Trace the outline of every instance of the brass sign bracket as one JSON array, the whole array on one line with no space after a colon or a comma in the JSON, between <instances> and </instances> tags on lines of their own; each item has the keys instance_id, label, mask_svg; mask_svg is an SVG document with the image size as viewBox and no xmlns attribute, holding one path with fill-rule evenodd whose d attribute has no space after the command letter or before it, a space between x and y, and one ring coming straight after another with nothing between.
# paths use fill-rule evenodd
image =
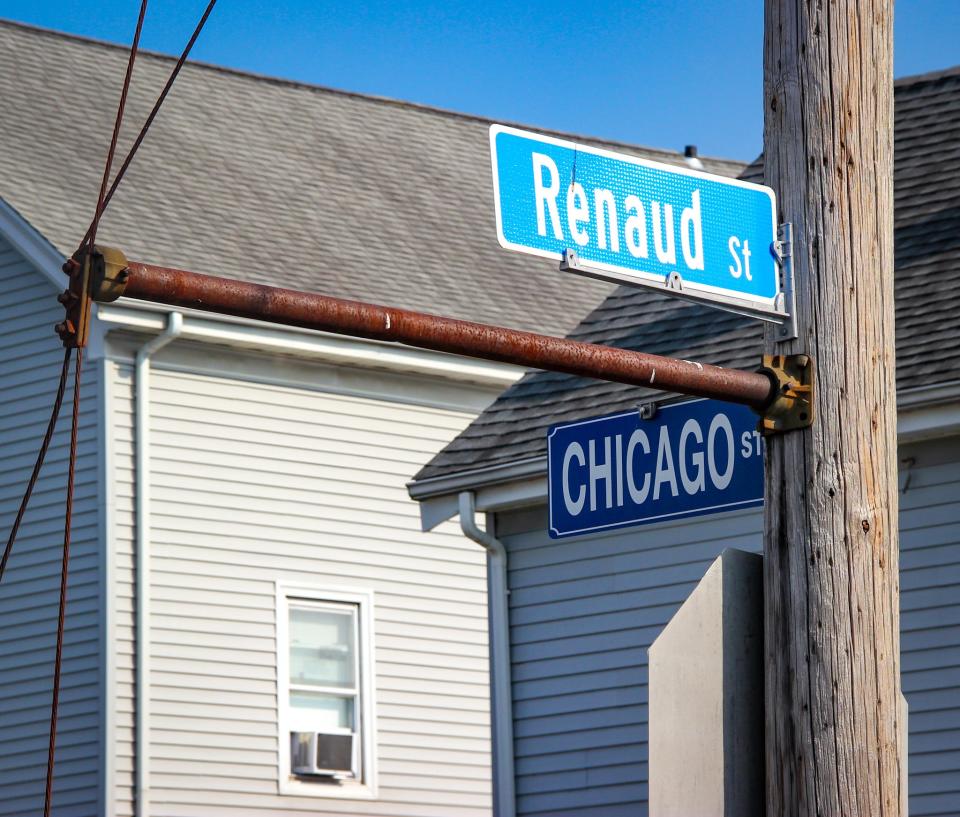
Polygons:
<instances>
[{"instance_id":1,"label":"brass sign bracket","mask_svg":"<svg viewBox=\"0 0 960 817\"><path fill-rule=\"evenodd\" d=\"M762 418L757 429L766 436L809 427L813 424L815 414L814 361L808 354L790 355L764 355L759 372L768 376L776 387L775 397L760 413Z\"/></svg>"}]
</instances>

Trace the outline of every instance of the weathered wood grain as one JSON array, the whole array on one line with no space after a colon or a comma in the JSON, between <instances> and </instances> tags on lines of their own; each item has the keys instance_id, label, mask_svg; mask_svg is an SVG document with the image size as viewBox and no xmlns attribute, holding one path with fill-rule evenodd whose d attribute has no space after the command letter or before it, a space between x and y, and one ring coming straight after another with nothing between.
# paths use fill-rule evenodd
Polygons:
<instances>
[{"instance_id":1,"label":"weathered wood grain","mask_svg":"<svg viewBox=\"0 0 960 817\"><path fill-rule=\"evenodd\" d=\"M769 817L891 817L900 813L899 696L899 604L893 279L892 118L892 0L765 0L765 179L778 193L781 220L794 222L794 253L800 338L779 351L812 353L817 365L817 421L813 428L768 440L765 524L767 813Z\"/></svg>"}]
</instances>

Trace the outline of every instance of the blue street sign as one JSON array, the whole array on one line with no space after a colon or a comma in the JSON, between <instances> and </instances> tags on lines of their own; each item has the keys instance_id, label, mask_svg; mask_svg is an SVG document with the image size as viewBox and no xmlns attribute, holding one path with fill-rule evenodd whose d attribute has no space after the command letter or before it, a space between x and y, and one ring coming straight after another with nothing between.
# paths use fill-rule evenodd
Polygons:
<instances>
[{"instance_id":1,"label":"blue street sign","mask_svg":"<svg viewBox=\"0 0 960 817\"><path fill-rule=\"evenodd\" d=\"M763 438L756 430L758 417L747 407L714 400L696 400L663 406L652 419L641 419L637 410L550 427L548 434L548 482L549 532L553 539L648 523L763 505Z\"/></svg>"},{"instance_id":2,"label":"blue street sign","mask_svg":"<svg viewBox=\"0 0 960 817\"><path fill-rule=\"evenodd\" d=\"M498 238L503 248L560 260L566 251L575 251L576 262L573 271L645 286L660 286L670 293L783 318L785 309L778 262L772 251L777 231L775 197L771 188L684 168L671 166L493 124L490 133Z\"/></svg>"}]
</instances>

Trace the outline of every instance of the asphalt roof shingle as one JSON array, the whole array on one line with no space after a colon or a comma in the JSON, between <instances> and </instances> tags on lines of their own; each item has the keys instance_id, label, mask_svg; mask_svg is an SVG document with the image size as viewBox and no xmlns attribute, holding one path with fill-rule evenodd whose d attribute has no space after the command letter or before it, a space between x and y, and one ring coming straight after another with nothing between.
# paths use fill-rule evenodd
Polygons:
<instances>
[{"instance_id":1,"label":"asphalt roof shingle","mask_svg":"<svg viewBox=\"0 0 960 817\"><path fill-rule=\"evenodd\" d=\"M562 277L554 264L501 250L496 239L488 140L490 120L188 62L102 222L98 240L122 249L130 259L555 334L565 334L613 288L606 283ZM0 164L0 195L65 255L73 251L91 217L127 57L126 48L0 20ZM174 63L170 57L142 52L137 61L118 154L122 158ZM585 140L666 162L683 163L678 153ZM743 163L703 159L711 171L735 176Z\"/></svg>"},{"instance_id":2,"label":"asphalt roof shingle","mask_svg":"<svg viewBox=\"0 0 960 817\"><path fill-rule=\"evenodd\" d=\"M900 80L895 84L895 169L894 173L897 375L898 390L960 380L960 208L960 67L946 71ZM627 409L660 393L631 386L547 372L533 372L513 385L415 476L418 481L463 471L508 463L546 454L546 429L553 424ZM569 336L576 339L739 368L756 367L763 332L760 323L699 305L673 300L652 291L620 287L586 317ZM758 161L745 170L743 177L760 182L763 168Z\"/></svg>"}]
</instances>

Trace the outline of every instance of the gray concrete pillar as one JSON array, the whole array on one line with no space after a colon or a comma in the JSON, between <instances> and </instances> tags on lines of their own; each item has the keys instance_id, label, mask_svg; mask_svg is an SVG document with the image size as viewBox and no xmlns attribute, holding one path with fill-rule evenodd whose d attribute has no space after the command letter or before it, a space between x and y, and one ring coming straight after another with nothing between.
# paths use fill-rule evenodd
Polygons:
<instances>
[{"instance_id":1,"label":"gray concrete pillar","mask_svg":"<svg viewBox=\"0 0 960 817\"><path fill-rule=\"evenodd\" d=\"M764 752L763 607L762 556L728 548L713 562L706 574L649 649L649 817L764 817Z\"/></svg>"}]
</instances>

